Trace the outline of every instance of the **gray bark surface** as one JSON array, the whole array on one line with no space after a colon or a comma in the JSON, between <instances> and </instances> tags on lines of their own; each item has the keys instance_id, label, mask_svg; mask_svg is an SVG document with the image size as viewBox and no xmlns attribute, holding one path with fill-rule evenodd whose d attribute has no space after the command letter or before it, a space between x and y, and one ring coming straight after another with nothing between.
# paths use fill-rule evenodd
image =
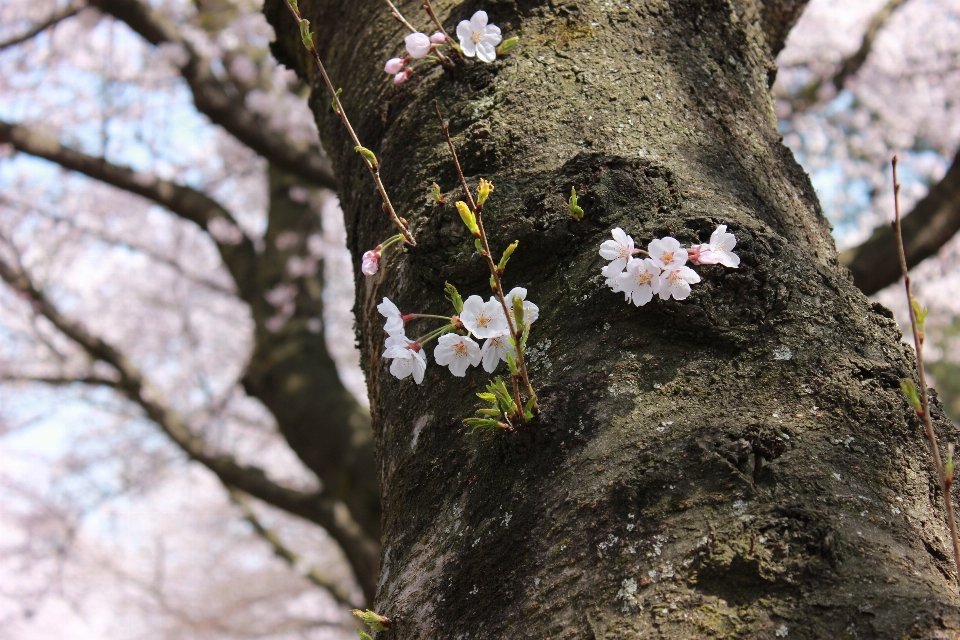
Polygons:
<instances>
[{"instance_id":1,"label":"gray bark surface","mask_svg":"<svg viewBox=\"0 0 960 640\"><path fill-rule=\"evenodd\" d=\"M399 212L414 226L419 246L391 254L382 275L358 279L357 322L370 393L382 506L382 556L376 609L397 621L385 638L857 638L952 637L960 623L941 502L919 421L897 389L913 362L887 309L871 304L846 277L808 178L781 142L769 92L774 52L804 3L746 1L520 2L436 6L448 28L480 7L521 45L496 63L417 72L408 84L394 87L380 67L401 50L403 32L381 3L334 0L301 4L361 141L381 158L383 179ZM489 295L484 268L451 204L433 205L427 187L438 181L450 201L462 197L431 106L434 98L446 114L471 185L484 176L497 185L484 213L496 253L515 238L521 243L505 275L505 286L525 285L542 313L532 332L530 361L543 412L530 432L471 439L459 431L488 377L478 368L459 380L432 362L422 386L392 378L380 356L384 335L374 305L387 295L405 312L447 313L443 281L455 283L463 295ZM603 286L597 247L619 225L642 244L670 233L686 244L705 240L719 222L737 235L741 268L697 267L703 279L686 301L656 301L637 309ZM279 35L277 57L314 81L313 109L339 184L354 259L393 233L364 167L329 106L281 1L267 0L265 12ZM584 222L571 221L565 203L572 185L583 195ZM399 7L420 29L430 30L415 1ZM941 438L954 438L939 411Z\"/></svg>"}]
</instances>

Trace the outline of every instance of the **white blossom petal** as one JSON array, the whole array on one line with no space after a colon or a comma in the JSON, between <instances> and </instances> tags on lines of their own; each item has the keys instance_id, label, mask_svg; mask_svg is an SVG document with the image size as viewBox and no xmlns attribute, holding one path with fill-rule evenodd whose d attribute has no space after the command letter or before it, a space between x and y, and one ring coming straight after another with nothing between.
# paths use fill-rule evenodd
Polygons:
<instances>
[{"instance_id":1,"label":"white blossom petal","mask_svg":"<svg viewBox=\"0 0 960 640\"><path fill-rule=\"evenodd\" d=\"M438 340L438 344L434 352L435 359L437 363L448 367L453 375L459 377L464 377L468 366L475 366L481 362L482 357L479 345L468 337L452 333L448 333L441 336Z\"/></svg>"}]
</instances>

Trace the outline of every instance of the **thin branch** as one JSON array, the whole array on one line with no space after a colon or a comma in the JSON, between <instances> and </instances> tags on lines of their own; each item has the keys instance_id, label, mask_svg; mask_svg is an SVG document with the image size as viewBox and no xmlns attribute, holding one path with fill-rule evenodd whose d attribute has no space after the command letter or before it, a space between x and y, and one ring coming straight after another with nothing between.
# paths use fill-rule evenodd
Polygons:
<instances>
[{"instance_id":1,"label":"thin branch","mask_svg":"<svg viewBox=\"0 0 960 640\"><path fill-rule=\"evenodd\" d=\"M853 54L843 60L837 73L832 77L831 81L838 91L843 89L847 80L858 72L868 57L879 32L891 18L895 11L907 2L907 0L890 0L873 16L865 32L859 49Z\"/></svg>"},{"instance_id":2,"label":"thin branch","mask_svg":"<svg viewBox=\"0 0 960 640\"><path fill-rule=\"evenodd\" d=\"M362 145L351 124L344 110L337 91L329 77L313 41L312 32L307 31L310 36L308 51L312 56L319 70L334 104L336 112L354 144L356 151L369 152ZM363 160L375 182L383 203L383 209L403 236L406 243L411 246L415 246L416 242L406 223L399 218L390 200L379 174L379 164L375 158L372 159L363 154ZM301 29L309 29L309 22L303 20L297 8L290 4L290 0L284 0L286 5L296 20ZM304 38L304 45L307 46L307 40Z\"/></svg>"},{"instance_id":3,"label":"thin branch","mask_svg":"<svg viewBox=\"0 0 960 640\"><path fill-rule=\"evenodd\" d=\"M415 33L419 31L411 25L403 16L393 3L389 0L384 0L389 7L394 18L400 22L406 28L413 33Z\"/></svg>"},{"instance_id":4,"label":"thin branch","mask_svg":"<svg viewBox=\"0 0 960 640\"><path fill-rule=\"evenodd\" d=\"M29 376L13 374L0 374L0 382L9 382L40 383L52 386L67 386L75 384L80 384L90 386L102 386L117 389L119 388L119 381L94 375L72 377L52 376Z\"/></svg>"},{"instance_id":5,"label":"thin branch","mask_svg":"<svg viewBox=\"0 0 960 640\"><path fill-rule=\"evenodd\" d=\"M187 425L178 413L166 403L160 390L150 384L132 362L115 347L92 333L82 324L63 315L41 290L37 288L25 270L17 270L0 258L0 278L31 301L35 312L43 316L94 359L110 365L118 374L116 388L144 411L149 418L189 457L211 470L227 488L233 487L276 507L320 525L339 543L354 571L367 599L371 602L374 595L379 553L376 542L367 537L342 502L320 493L307 494L278 484L270 480L262 469L237 463L232 456L215 453L207 441Z\"/></svg>"},{"instance_id":6,"label":"thin branch","mask_svg":"<svg viewBox=\"0 0 960 640\"><path fill-rule=\"evenodd\" d=\"M895 214L894 227L897 240L899 259L906 292L909 314L914 341L916 362L920 386L919 392L926 435L929 442L941 489L943 494L949 530L951 534L956 569L960 580L960 541L954 516L951 492L952 470L947 474L941 459L936 435L933 427L929 404L928 392L923 361L923 335L918 325L911 288L911 280L908 272L904 248L899 207L899 194L900 186L897 179L897 157L893 156L892 165Z\"/></svg>"},{"instance_id":7,"label":"thin branch","mask_svg":"<svg viewBox=\"0 0 960 640\"><path fill-rule=\"evenodd\" d=\"M138 0L90 0L95 6L125 23L154 46L169 43L179 45L186 55L186 61L178 68L191 89L197 109L244 144L272 163L316 185L336 189L337 183L327 159L315 144L305 151L298 150L293 142L270 128L264 117L247 108L243 101L231 95L227 88L212 72L211 65L165 16L150 6Z\"/></svg>"},{"instance_id":8,"label":"thin branch","mask_svg":"<svg viewBox=\"0 0 960 640\"><path fill-rule=\"evenodd\" d=\"M54 12L48 19L34 26L26 32L18 36L16 36L0 43L0 51L18 45L31 39L46 30L75 15L85 8L85 4L71 4L58 11Z\"/></svg>"},{"instance_id":9,"label":"thin branch","mask_svg":"<svg viewBox=\"0 0 960 640\"><path fill-rule=\"evenodd\" d=\"M231 499L241 511L244 519L250 524L256 534L268 543L275 554L286 562L295 570L303 575L316 586L326 591L335 599L338 604L349 607L354 606L348 593L335 581L314 566L306 565L298 555L283 544L276 532L263 525L242 493L232 488L229 493Z\"/></svg>"}]
</instances>

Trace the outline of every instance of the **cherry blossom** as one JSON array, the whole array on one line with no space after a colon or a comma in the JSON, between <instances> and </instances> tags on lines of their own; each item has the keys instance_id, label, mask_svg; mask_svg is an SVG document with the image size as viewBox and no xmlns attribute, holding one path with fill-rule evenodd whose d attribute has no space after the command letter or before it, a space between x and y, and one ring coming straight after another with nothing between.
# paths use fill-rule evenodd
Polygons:
<instances>
[{"instance_id":1,"label":"cherry blossom","mask_svg":"<svg viewBox=\"0 0 960 640\"><path fill-rule=\"evenodd\" d=\"M387 298L384 297L382 302L377 306L378 312L388 319L383 329L391 336L404 336L404 326L405 322L403 316L395 304Z\"/></svg>"},{"instance_id":2,"label":"cherry blossom","mask_svg":"<svg viewBox=\"0 0 960 640\"><path fill-rule=\"evenodd\" d=\"M657 266L664 270L673 270L683 266L686 262L688 257L687 249L682 248L680 242L672 237L668 236L664 238L652 240L648 246L648 253Z\"/></svg>"},{"instance_id":3,"label":"cherry blossom","mask_svg":"<svg viewBox=\"0 0 960 640\"><path fill-rule=\"evenodd\" d=\"M659 295L662 299L667 300L672 296L675 300L682 300L687 298L691 292L690 285L701 281L700 276L694 271L688 267L681 266L663 271L660 275Z\"/></svg>"},{"instance_id":4,"label":"cherry blossom","mask_svg":"<svg viewBox=\"0 0 960 640\"><path fill-rule=\"evenodd\" d=\"M601 269L601 273L604 277L606 286L610 287L615 292L621 292L622 290L618 276L623 272L622 268L618 270L611 269L612 263L606 266Z\"/></svg>"},{"instance_id":5,"label":"cherry blossom","mask_svg":"<svg viewBox=\"0 0 960 640\"><path fill-rule=\"evenodd\" d=\"M386 349L381 357L392 359L389 372L400 380L412 375L417 385L423 381L426 365L426 358L420 345L402 335L391 335L386 339L385 344Z\"/></svg>"},{"instance_id":6,"label":"cherry blossom","mask_svg":"<svg viewBox=\"0 0 960 640\"><path fill-rule=\"evenodd\" d=\"M726 232L727 225L719 225L712 234L709 243L696 245L690 249L691 260L698 264L720 264L730 268L738 268L741 258L732 252L737 242L734 234Z\"/></svg>"},{"instance_id":7,"label":"cherry blossom","mask_svg":"<svg viewBox=\"0 0 960 640\"><path fill-rule=\"evenodd\" d=\"M377 273L381 256L381 249L379 246L364 253L362 257L362 263L361 270L364 275L372 276Z\"/></svg>"},{"instance_id":8,"label":"cherry blossom","mask_svg":"<svg viewBox=\"0 0 960 640\"><path fill-rule=\"evenodd\" d=\"M538 306L531 302L526 300L527 290L522 287L514 287L505 297L510 318L515 321L513 309L513 301L514 297L518 297L523 300L524 316L525 323L529 325L536 321L539 316L539 310ZM492 296L491 301L497 301Z\"/></svg>"},{"instance_id":9,"label":"cherry blossom","mask_svg":"<svg viewBox=\"0 0 960 640\"><path fill-rule=\"evenodd\" d=\"M393 75L398 73L402 70L409 58L391 58L385 63L384 70L385 73Z\"/></svg>"},{"instance_id":10,"label":"cherry blossom","mask_svg":"<svg viewBox=\"0 0 960 640\"><path fill-rule=\"evenodd\" d=\"M468 367L478 365L481 361L481 350L478 344L468 337L452 333L448 333L441 336L438 340L438 344L434 352L436 362L441 365L448 366L453 376L464 377Z\"/></svg>"},{"instance_id":11,"label":"cherry blossom","mask_svg":"<svg viewBox=\"0 0 960 640\"><path fill-rule=\"evenodd\" d=\"M430 41L435 44L441 44L446 41L446 37L443 32L437 32L433 33L430 37Z\"/></svg>"},{"instance_id":12,"label":"cherry blossom","mask_svg":"<svg viewBox=\"0 0 960 640\"><path fill-rule=\"evenodd\" d=\"M496 47L502 40L500 29L494 25L488 25L488 17L485 11L476 11L470 20L462 20L457 27L457 34L460 42L460 46L465 56L470 57L476 57L485 62L493 62L496 57Z\"/></svg>"},{"instance_id":13,"label":"cherry blossom","mask_svg":"<svg viewBox=\"0 0 960 640\"><path fill-rule=\"evenodd\" d=\"M462 323L471 334L478 338L489 338L504 335L510 330L500 302L495 299L484 302L480 296L472 295L464 302L462 310L459 316Z\"/></svg>"},{"instance_id":14,"label":"cherry blossom","mask_svg":"<svg viewBox=\"0 0 960 640\"><path fill-rule=\"evenodd\" d=\"M608 271L604 275L611 278L622 272L628 261L635 252L634 240L621 229L618 227L612 230L613 240L608 240L602 243L599 252L600 256L607 260L611 261L606 270Z\"/></svg>"},{"instance_id":15,"label":"cherry blossom","mask_svg":"<svg viewBox=\"0 0 960 640\"><path fill-rule=\"evenodd\" d=\"M652 299L653 295L661 291L661 268L650 258L641 259L633 258L628 261L625 271L616 276L617 290L625 294L625 300L639 307L644 305Z\"/></svg>"},{"instance_id":16,"label":"cherry blossom","mask_svg":"<svg viewBox=\"0 0 960 640\"><path fill-rule=\"evenodd\" d=\"M418 59L425 57L429 52L433 46L428 36L419 32L409 34L405 38L405 46L411 58Z\"/></svg>"},{"instance_id":17,"label":"cherry blossom","mask_svg":"<svg viewBox=\"0 0 960 640\"><path fill-rule=\"evenodd\" d=\"M411 70L406 69L394 75L393 84L401 84L407 81L411 74Z\"/></svg>"},{"instance_id":18,"label":"cherry blossom","mask_svg":"<svg viewBox=\"0 0 960 640\"><path fill-rule=\"evenodd\" d=\"M484 370L489 373L493 373L500 361L506 361L506 354L509 353L515 357L516 350L511 343L509 336L505 335L486 339L481 348L482 363Z\"/></svg>"}]
</instances>

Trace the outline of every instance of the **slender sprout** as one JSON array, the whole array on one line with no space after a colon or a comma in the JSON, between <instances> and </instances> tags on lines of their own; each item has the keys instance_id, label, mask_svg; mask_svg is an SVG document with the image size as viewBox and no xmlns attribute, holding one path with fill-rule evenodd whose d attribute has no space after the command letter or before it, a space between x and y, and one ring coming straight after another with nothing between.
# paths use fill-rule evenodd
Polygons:
<instances>
[{"instance_id":1,"label":"slender sprout","mask_svg":"<svg viewBox=\"0 0 960 640\"><path fill-rule=\"evenodd\" d=\"M393 16L397 20L407 28L410 32L415 33L418 31L405 19L401 13L393 3L389 0L384 0L389 7Z\"/></svg>"},{"instance_id":2,"label":"slender sprout","mask_svg":"<svg viewBox=\"0 0 960 640\"><path fill-rule=\"evenodd\" d=\"M406 223L399 218L391 202L380 177L379 170L379 164L374 154L365 148L360 142L344 110L337 91L334 87L330 79L315 47L309 25L309 21L302 19L295 0L285 0L286 5L299 24L304 45L313 57L331 96L334 109L347 131L357 151L361 153L364 161L375 182L383 202L383 209L403 236L404 242L411 246L416 246L416 242Z\"/></svg>"},{"instance_id":3,"label":"slender sprout","mask_svg":"<svg viewBox=\"0 0 960 640\"><path fill-rule=\"evenodd\" d=\"M468 186L449 133L449 125L444 119L439 108L438 102L434 100L435 109L445 138L451 153L457 173L470 207L476 218L479 234L484 256L494 284L494 292L501 304L507 320L510 332L516 347L516 363L528 397L533 401L532 410L536 415L538 409L536 395L531 385L521 343L521 334L518 330L510 311L503 289L498 268L494 262L482 220L482 206L478 205L474 199ZM524 407L519 398L519 389L515 393L518 406Z\"/></svg>"},{"instance_id":4,"label":"slender sprout","mask_svg":"<svg viewBox=\"0 0 960 640\"><path fill-rule=\"evenodd\" d=\"M940 454L931 416L922 354L923 344L923 335L919 328L911 288L911 282L906 261L899 206L899 195L900 185L897 179L897 157L893 156L892 165L895 217L893 223L898 249L900 266L903 275L914 342L916 362L919 377L922 414L926 435L929 442L941 489L943 493L948 524L952 538L955 566L960 573L960 541L954 516L951 496L952 470L945 470Z\"/></svg>"}]
</instances>

